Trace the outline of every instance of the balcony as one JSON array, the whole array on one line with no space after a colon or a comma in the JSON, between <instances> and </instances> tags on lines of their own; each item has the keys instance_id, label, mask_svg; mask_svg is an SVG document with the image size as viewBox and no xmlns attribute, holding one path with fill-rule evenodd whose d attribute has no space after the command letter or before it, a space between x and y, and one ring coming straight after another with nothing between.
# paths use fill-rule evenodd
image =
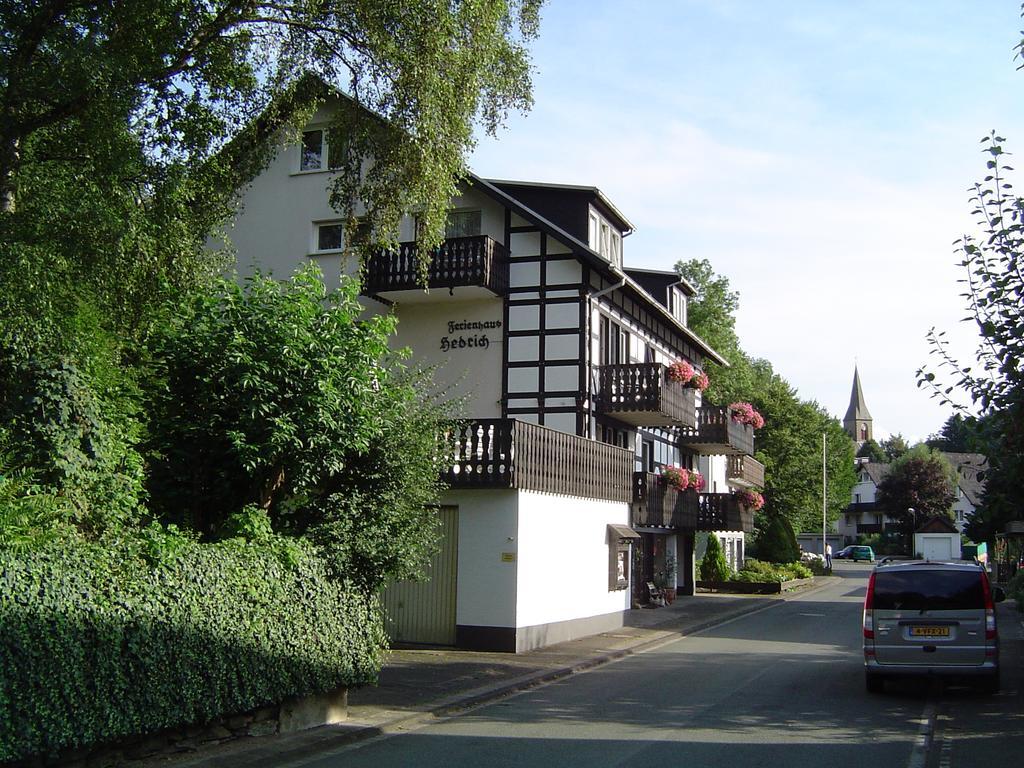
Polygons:
<instances>
[{"instance_id":1,"label":"balcony","mask_svg":"<svg viewBox=\"0 0 1024 768\"><path fill-rule=\"evenodd\" d=\"M460 298L486 298L506 295L508 290L508 252L505 246L486 236L478 236L447 239L432 251L427 271L427 286L431 289L448 289L450 296L458 289ZM409 302L412 298L402 292L414 292L415 300L428 300L421 281L420 264L416 242L403 242L396 249L372 254L365 265L363 294L391 300L401 297L403 301Z\"/></svg>"},{"instance_id":2,"label":"balcony","mask_svg":"<svg viewBox=\"0 0 1024 768\"><path fill-rule=\"evenodd\" d=\"M660 527L700 531L753 531L753 513L740 505L733 494L701 493L691 490L681 492L663 482L660 476L652 473L638 472L633 475L634 487L632 522L634 526L647 527Z\"/></svg>"},{"instance_id":3,"label":"balcony","mask_svg":"<svg viewBox=\"0 0 1024 768\"><path fill-rule=\"evenodd\" d=\"M599 389L597 397L597 407L599 412L628 424L636 426L696 426L696 390L667 379L665 365L652 363L608 365L599 368Z\"/></svg>"},{"instance_id":4,"label":"balcony","mask_svg":"<svg viewBox=\"0 0 1024 768\"><path fill-rule=\"evenodd\" d=\"M552 429L513 419L486 419L466 423L453 431L454 451L452 465L441 477L451 488L513 488L579 497L628 502L632 500L631 482L635 457L632 451Z\"/></svg>"},{"instance_id":5,"label":"balcony","mask_svg":"<svg viewBox=\"0 0 1024 768\"><path fill-rule=\"evenodd\" d=\"M680 431L680 445L703 455L712 455L753 454L753 427L734 421L730 416L727 408L722 406L703 406L698 410L696 427L683 427Z\"/></svg>"},{"instance_id":6,"label":"balcony","mask_svg":"<svg viewBox=\"0 0 1024 768\"><path fill-rule=\"evenodd\" d=\"M742 454L735 454L727 456L727 467L726 482L732 485L749 488L764 488L764 466L758 461L750 456Z\"/></svg>"}]
</instances>

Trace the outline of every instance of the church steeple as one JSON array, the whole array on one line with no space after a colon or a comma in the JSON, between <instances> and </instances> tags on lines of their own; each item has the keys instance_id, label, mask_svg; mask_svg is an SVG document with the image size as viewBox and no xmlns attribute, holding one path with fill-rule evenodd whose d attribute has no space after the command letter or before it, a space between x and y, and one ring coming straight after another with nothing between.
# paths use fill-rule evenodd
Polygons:
<instances>
[{"instance_id":1,"label":"church steeple","mask_svg":"<svg viewBox=\"0 0 1024 768\"><path fill-rule=\"evenodd\" d=\"M872 438L872 419L866 405L856 364L855 369L850 404L843 422L844 428L855 442L859 445Z\"/></svg>"}]
</instances>

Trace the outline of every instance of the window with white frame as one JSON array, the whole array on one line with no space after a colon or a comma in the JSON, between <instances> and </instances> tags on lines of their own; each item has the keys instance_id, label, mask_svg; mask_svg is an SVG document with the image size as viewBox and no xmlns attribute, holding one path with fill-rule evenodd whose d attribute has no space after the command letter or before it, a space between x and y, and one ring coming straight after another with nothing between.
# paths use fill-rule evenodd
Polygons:
<instances>
[{"instance_id":1,"label":"window with white frame","mask_svg":"<svg viewBox=\"0 0 1024 768\"><path fill-rule=\"evenodd\" d=\"M315 225L316 231L316 251L326 251L341 250L344 245L344 225L340 222L328 222Z\"/></svg>"},{"instance_id":2,"label":"window with white frame","mask_svg":"<svg viewBox=\"0 0 1024 768\"><path fill-rule=\"evenodd\" d=\"M321 129L303 131L300 149L299 171L306 172L340 168L342 164L342 159L345 142L339 142L332 143L329 138L327 130Z\"/></svg>"},{"instance_id":3,"label":"window with white frame","mask_svg":"<svg viewBox=\"0 0 1024 768\"><path fill-rule=\"evenodd\" d=\"M588 221L588 245L606 259L617 266L622 266L622 239L621 234L618 230L611 226L609 222L595 212L591 210Z\"/></svg>"},{"instance_id":4,"label":"window with white frame","mask_svg":"<svg viewBox=\"0 0 1024 768\"><path fill-rule=\"evenodd\" d=\"M325 131L317 129L303 132L300 150L300 156L299 171L306 171L321 170L324 166L324 153Z\"/></svg>"},{"instance_id":5,"label":"window with white frame","mask_svg":"<svg viewBox=\"0 0 1024 768\"><path fill-rule=\"evenodd\" d=\"M683 325L685 326L687 322L687 299L685 294L675 286L668 288L669 294L669 306L670 314Z\"/></svg>"}]
</instances>

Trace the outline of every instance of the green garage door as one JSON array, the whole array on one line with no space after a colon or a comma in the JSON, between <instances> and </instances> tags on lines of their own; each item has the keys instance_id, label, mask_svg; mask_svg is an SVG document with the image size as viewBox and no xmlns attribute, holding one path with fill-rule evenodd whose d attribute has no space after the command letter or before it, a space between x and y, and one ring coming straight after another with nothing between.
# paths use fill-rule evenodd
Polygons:
<instances>
[{"instance_id":1,"label":"green garage door","mask_svg":"<svg viewBox=\"0 0 1024 768\"><path fill-rule=\"evenodd\" d=\"M447 506L437 509L440 525L440 548L431 561L428 571L428 581L420 582L404 581L391 584L384 591L383 600L387 618L387 631L392 642L443 645L455 645L458 532L458 507Z\"/></svg>"}]
</instances>

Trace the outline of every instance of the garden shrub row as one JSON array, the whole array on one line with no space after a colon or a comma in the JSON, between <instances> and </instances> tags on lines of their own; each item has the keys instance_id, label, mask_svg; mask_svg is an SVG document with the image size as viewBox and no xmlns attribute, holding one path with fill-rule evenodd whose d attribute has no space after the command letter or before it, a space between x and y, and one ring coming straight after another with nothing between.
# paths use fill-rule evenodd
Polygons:
<instances>
[{"instance_id":1,"label":"garden shrub row","mask_svg":"<svg viewBox=\"0 0 1024 768\"><path fill-rule=\"evenodd\" d=\"M154 560L128 540L117 544L73 544L20 553L0 550L0 763L38 754L47 754L215 718L287 699L376 681L386 642L378 600L329 578L323 563L305 550L280 551L235 540L211 545L182 540L173 555Z\"/></svg>"},{"instance_id":2,"label":"garden shrub row","mask_svg":"<svg viewBox=\"0 0 1024 768\"><path fill-rule=\"evenodd\" d=\"M744 568L732 576L730 580L748 583L781 583L792 580L810 578L814 575L805 565L796 562L783 564L770 563L754 559L747 559L744 563Z\"/></svg>"}]
</instances>

